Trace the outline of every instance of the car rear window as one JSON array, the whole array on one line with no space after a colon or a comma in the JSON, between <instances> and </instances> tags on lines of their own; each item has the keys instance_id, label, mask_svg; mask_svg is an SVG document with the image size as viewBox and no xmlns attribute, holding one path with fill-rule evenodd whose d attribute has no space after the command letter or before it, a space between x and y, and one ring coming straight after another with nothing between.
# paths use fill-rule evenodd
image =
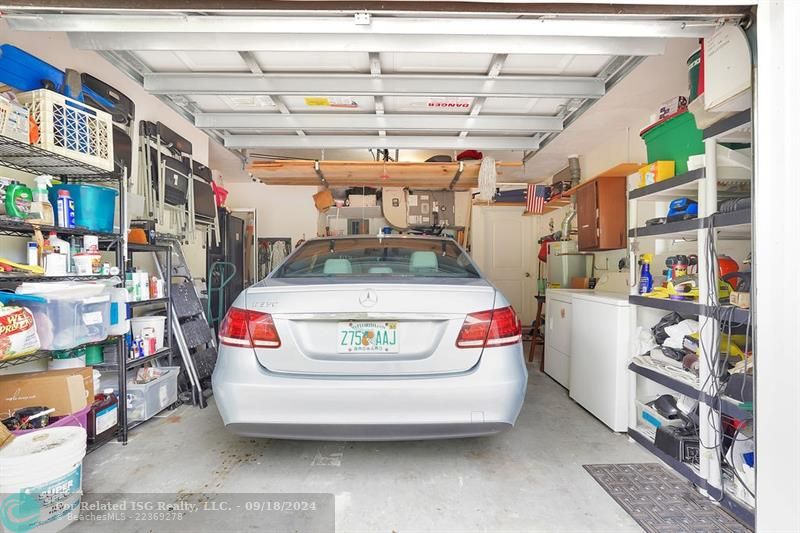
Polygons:
<instances>
[{"instance_id":1,"label":"car rear window","mask_svg":"<svg viewBox=\"0 0 800 533\"><path fill-rule=\"evenodd\" d=\"M354 238L310 241L301 246L275 273L272 277L283 278L334 277L367 277L371 278L394 277L480 278L479 273L466 253L451 240L442 239L398 238Z\"/></svg>"}]
</instances>

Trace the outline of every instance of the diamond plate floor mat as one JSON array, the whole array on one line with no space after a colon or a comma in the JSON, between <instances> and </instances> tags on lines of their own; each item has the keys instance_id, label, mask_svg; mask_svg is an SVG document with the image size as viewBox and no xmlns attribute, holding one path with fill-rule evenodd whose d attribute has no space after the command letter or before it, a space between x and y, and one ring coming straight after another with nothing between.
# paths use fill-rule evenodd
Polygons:
<instances>
[{"instance_id":1,"label":"diamond plate floor mat","mask_svg":"<svg viewBox=\"0 0 800 533\"><path fill-rule=\"evenodd\" d=\"M584 465L585 469L622 508L648 533L668 533L679 532L702 533L744 533L752 531L737 521L711 500L697 492L690 483L673 474L660 464L652 463L640 464L612 464Z\"/></svg>"}]
</instances>

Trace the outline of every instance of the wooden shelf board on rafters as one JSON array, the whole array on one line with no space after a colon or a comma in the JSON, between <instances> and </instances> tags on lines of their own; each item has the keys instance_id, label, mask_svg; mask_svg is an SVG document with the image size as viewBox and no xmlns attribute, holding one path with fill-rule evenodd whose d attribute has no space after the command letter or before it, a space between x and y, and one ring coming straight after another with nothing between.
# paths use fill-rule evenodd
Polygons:
<instances>
[{"instance_id":1,"label":"wooden shelf board on rafters","mask_svg":"<svg viewBox=\"0 0 800 533\"><path fill-rule=\"evenodd\" d=\"M597 175L586 181L582 181L577 185L564 192L561 196L569 197L580 189L592 182L599 179L612 178L625 178L637 171L644 165L640 163L621 163Z\"/></svg>"},{"instance_id":2,"label":"wooden shelf board on rafters","mask_svg":"<svg viewBox=\"0 0 800 533\"><path fill-rule=\"evenodd\" d=\"M526 212L523 216L535 216L549 213L567 206L570 204L570 197L578 190L593 181L598 179L613 178L624 178L638 170L643 165L638 163L621 163L599 174L588 180L584 181L546 202L542 213L532 213Z\"/></svg>"},{"instance_id":3,"label":"wooden shelf board on rafters","mask_svg":"<svg viewBox=\"0 0 800 533\"><path fill-rule=\"evenodd\" d=\"M422 162L342 161L319 161L319 170L329 187L351 187L356 186L379 187L401 187L425 189L449 189L461 166L459 162L440 163ZM316 186L321 185L321 179L315 167L317 161L303 160L255 161L247 168L256 178L269 185L305 185ZM456 190L467 190L478 187L478 174L481 161L465 161L460 175L452 188ZM522 162L497 162L497 182L522 182L524 172Z\"/></svg>"}]
</instances>

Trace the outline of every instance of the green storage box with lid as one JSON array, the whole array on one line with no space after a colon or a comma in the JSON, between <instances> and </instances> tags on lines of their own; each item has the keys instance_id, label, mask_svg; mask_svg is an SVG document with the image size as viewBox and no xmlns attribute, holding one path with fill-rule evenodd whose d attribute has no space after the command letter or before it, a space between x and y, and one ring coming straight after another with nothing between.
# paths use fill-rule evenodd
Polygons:
<instances>
[{"instance_id":1,"label":"green storage box with lid","mask_svg":"<svg viewBox=\"0 0 800 533\"><path fill-rule=\"evenodd\" d=\"M688 160L691 155L704 154L705 150L702 135L702 131L697 128L695 119L692 113L686 111L658 123L643 130L640 134L646 144L648 164L657 161L675 161L675 176L688 172Z\"/></svg>"}]
</instances>

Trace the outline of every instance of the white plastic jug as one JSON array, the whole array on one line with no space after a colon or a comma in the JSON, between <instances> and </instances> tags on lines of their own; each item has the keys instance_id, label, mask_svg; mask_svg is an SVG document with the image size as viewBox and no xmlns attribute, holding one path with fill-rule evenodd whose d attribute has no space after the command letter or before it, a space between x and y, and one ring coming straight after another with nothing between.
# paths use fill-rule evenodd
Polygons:
<instances>
[{"instance_id":1,"label":"white plastic jug","mask_svg":"<svg viewBox=\"0 0 800 533\"><path fill-rule=\"evenodd\" d=\"M128 318L128 312L127 299L128 293L126 289L113 287L107 289L109 295L111 299L110 314L109 335L123 335L130 330L130 321Z\"/></svg>"}]
</instances>

